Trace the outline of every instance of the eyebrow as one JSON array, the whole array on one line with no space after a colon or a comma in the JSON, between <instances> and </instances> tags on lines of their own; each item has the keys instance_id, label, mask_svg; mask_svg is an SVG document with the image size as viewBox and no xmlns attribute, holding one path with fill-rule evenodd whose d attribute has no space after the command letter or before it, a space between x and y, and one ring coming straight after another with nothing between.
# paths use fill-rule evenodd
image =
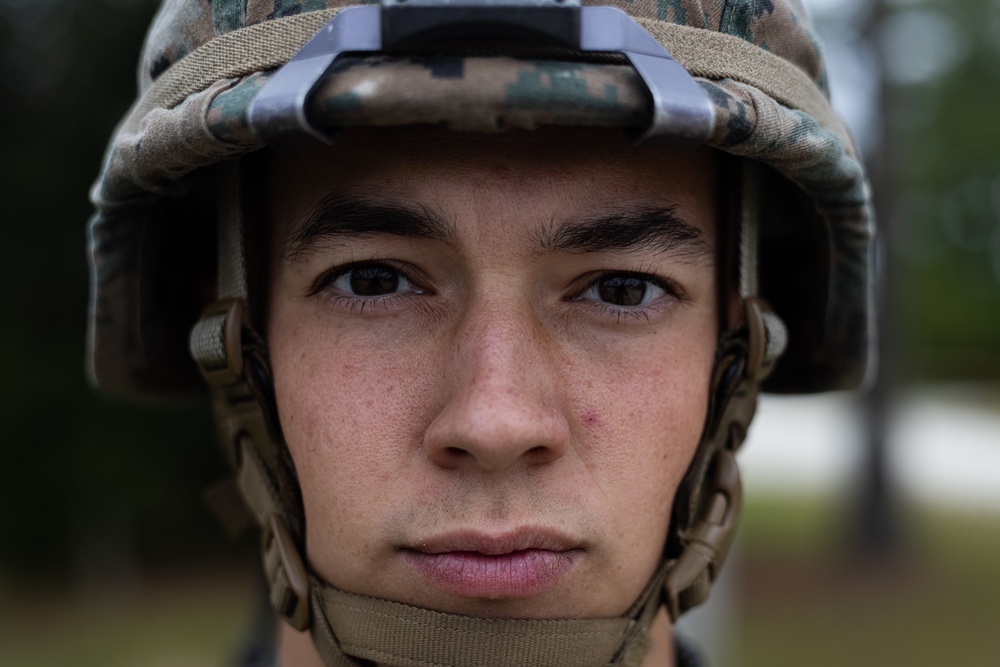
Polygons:
<instances>
[{"instance_id":1,"label":"eyebrow","mask_svg":"<svg viewBox=\"0 0 1000 667\"><path fill-rule=\"evenodd\" d=\"M638 208L621 210L588 219L560 223L543 232L539 240L539 246L547 251L560 251L578 253L591 253L612 250L625 250L650 247L662 252L696 261L712 258L713 253L700 228L676 214L676 206L655 208Z\"/></svg>"},{"instance_id":2,"label":"eyebrow","mask_svg":"<svg viewBox=\"0 0 1000 667\"><path fill-rule=\"evenodd\" d=\"M670 207L625 209L587 219L565 221L553 225L539 234L537 244L542 252L592 253L650 247L659 251L695 261L711 259L712 251L699 228L675 214L675 205ZM369 197L331 195L320 200L293 231L285 245L284 255L287 261L295 261L322 243L338 237L353 237L376 234L387 234L406 238L451 241L456 237L455 227L427 207L411 208L397 202L388 202Z\"/></svg>"},{"instance_id":3,"label":"eyebrow","mask_svg":"<svg viewBox=\"0 0 1000 667\"><path fill-rule=\"evenodd\" d=\"M367 197L331 195L318 202L300 224L295 227L286 242L284 256L287 261L294 261L323 242L340 237L353 237L376 234L387 234L404 237L447 241L455 236L454 227L426 207L411 208L395 202L386 202Z\"/></svg>"}]
</instances>

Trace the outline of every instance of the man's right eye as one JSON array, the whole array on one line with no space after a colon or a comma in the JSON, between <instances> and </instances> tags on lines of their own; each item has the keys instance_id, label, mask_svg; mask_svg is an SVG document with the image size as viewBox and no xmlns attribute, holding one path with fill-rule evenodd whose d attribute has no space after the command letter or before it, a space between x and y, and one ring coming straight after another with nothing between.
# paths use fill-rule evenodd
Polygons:
<instances>
[{"instance_id":1,"label":"man's right eye","mask_svg":"<svg viewBox=\"0 0 1000 667\"><path fill-rule=\"evenodd\" d=\"M400 293L420 293L424 291L411 282L405 273L399 268L382 262L362 262L341 267L337 269L323 281L327 289L332 289L344 296L365 298L387 296Z\"/></svg>"},{"instance_id":2,"label":"man's right eye","mask_svg":"<svg viewBox=\"0 0 1000 667\"><path fill-rule=\"evenodd\" d=\"M359 296L379 296L396 292L401 282L406 280L397 271L381 266L368 266L355 268L341 275L333 282L333 286L347 293Z\"/></svg>"}]
</instances>

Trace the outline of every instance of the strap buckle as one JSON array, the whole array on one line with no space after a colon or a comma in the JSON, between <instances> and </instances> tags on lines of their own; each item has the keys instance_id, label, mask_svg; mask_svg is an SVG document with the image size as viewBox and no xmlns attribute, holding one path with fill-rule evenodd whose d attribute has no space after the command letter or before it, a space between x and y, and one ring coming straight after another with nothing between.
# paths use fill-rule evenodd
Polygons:
<instances>
[{"instance_id":1,"label":"strap buckle","mask_svg":"<svg viewBox=\"0 0 1000 667\"><path fill-rule=\"evenodd\" d=\"M189 340L189 348L203 376L210 386L219 387L235 384L244 378L244 364L242 346L242 329L245 312L245 303L242 299L232 298L217 301L209 305L203 312L201 317L192 329Z\"/></svg>"},{"instance_id":2,"label":"strap buckle","mask_svg":"<svg viewBox=\"0 0 1000 667\"><path fill-rule=\"evenodd\" d=\"M277 549L278 565L287 580L287 586L282 586L271 581L272 602L280 615L296 630L301 631L308 629L310 622L309 592L310 588L309 576L298 548L284 522L277 514L271 514L262 531L262 548L267 563L267 552L273 549Z\"/></svg>"},{"instance_id":3,"label":"strap buckle","mask_svg":"<svg viewBox=\"0 0 1000 667\"><path fill-rule=\"evenodd\" d=\"M664 583L666 605L672 619L677 619L684 611L700 604L707 598L712 582L716 579L733 541L740 511L742 494L739 473L734 454L731 450L722 449L713 457L708 484L709 493L702 507L699 519L685 536L685 548L670 567Z\"/></svg>"},{"instance_id":4,"label":"strap buckle","mask_svg":"<svg viewBox=\"0 0 1000 667\"><path fill-rule=\"evenodd\" d=\"M650 141L673 146L704 144L714 130L715 108L708 96L665 47L623 11L612 7L580 7L580 0L381 0L380 6L354 6L340 11L286 64L276 72L249 106L249 126L263 141L276 148L292 148L311 138L331 145L338 135L316 127L306 115L310 98L338 58L345 53L395 52L447 40L495 38L503 40L544 42L585 52L620 53L626 57L649 91L653 118L648 128L627 133L634 143Z\"/></svg>"}]
</instances>

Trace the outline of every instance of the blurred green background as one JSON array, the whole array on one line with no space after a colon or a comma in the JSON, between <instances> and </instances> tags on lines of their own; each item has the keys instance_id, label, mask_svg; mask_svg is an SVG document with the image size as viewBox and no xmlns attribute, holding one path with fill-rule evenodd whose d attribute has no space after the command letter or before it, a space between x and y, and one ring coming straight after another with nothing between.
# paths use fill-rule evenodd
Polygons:
<instances>
[{"instance_id":1,"label":"blurred green background","mask_svg":"<svg viewBox=\"0 0 1000 667\"><path fill-rule=\"evenodd\" d=\"M227 541L199 500L201 490L224 473L207 409L196 406L166 409L115 404L91 392L83 367L87 286L84 225L91 211L86 197L111 130L135 96L134 63L156 3L149 0L0 0L0 100L3 227L0 268L6 289L0 338L4 480L0 490L0 665L220 665L255 611L254 540ZM1000 77L1000 4L992 0L812 1L834 61L853 96L845 101L874 172L884 233L881 267L886 278L885 375L858 412L865 436L847 445L876 453L859 457L858 483L833 494L750 494L742 551L733 665L1000 664L1000 643L990 628L1000 616L1000 510L963 511L907 501L895 489L882 442L893 397L929 383L974 383L982 410L1000 415ZM858 517L883 516L874 530ZM867 478L879 489L865 493Z\"/></svg>"}]
</instances>

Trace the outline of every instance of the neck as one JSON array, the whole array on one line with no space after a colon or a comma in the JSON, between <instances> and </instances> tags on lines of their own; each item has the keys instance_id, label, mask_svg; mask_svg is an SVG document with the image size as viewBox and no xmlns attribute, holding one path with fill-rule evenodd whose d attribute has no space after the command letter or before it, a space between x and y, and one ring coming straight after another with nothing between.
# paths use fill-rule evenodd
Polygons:
<instances>
[{"instance_id":1,"label":"neck","mask_svg":"<svg viewBox=\"0 0 1000 667\"><path fill-rule=\"evenodd\" d=\"M650 650L641 664L642 667L675 667L675 653L673 643L673 637L672 626L665 608L661 607L650 628Z\"/></svg>"}]
</instances>

